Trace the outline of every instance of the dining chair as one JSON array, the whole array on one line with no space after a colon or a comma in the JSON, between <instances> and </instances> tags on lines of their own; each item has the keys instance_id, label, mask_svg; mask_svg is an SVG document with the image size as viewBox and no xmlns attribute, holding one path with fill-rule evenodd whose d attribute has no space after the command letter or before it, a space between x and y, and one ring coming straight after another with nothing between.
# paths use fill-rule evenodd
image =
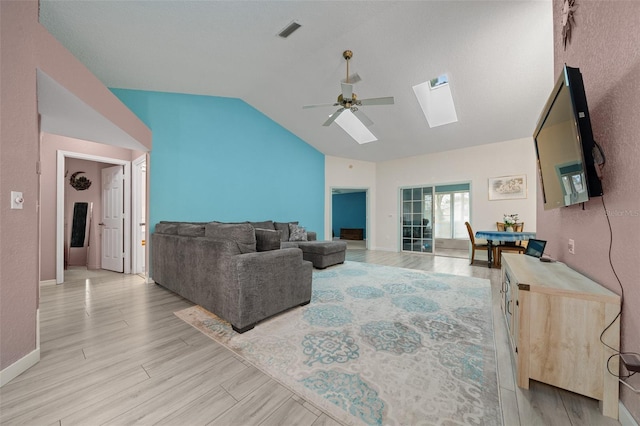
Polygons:
<instances>
[{"instance_id":1,"label":"dining chair","mask_svg":"<svg viewBox=\"0 0 640 426\"><path fill-rule=\"evenodd\" d=\"M521 223L517 223L512 226L514 231L515 232L523 232L524 222L519 222ZM506 227L505 223L501 222L496 222L496 225L497 231L505 231Z\"/></svg>"},{"instance_id":2,"label":"dining chair","mask_svg":"<svg viewBox=\"0 0 640 426\"><path fill-rule=\"evenodd\" d=\"M477 243L475 239L475 235L469 222L464 222L467 229L471 243L471 247L472 251L470 264L473 264L475 255L475 251L478 247L478 249L483 249L487 250L489 244L485 243ZM495 256L496 251L494 246L491 253Z\"/></svg>"},{"instance_id":3,"label":"dining chair","mask_svg":"<svg viewBox=\"0 0 640 426\"><path fill-rule=\"evenodd\" d=\"M495 247L496 253L494 259L494 263L497 267L501 267L501 254L503 251L507 251L523 253L527 249L522 245L522 241L515 242L508 242L500 243ZM524 227L524 223L522 221L521 223L517 223L513 226L515 232L523 232ZM498 227L498 231L505 231L504 223L497 222ZM503 225L501 230L499 225Z\"/></svg>"}]
</instances>

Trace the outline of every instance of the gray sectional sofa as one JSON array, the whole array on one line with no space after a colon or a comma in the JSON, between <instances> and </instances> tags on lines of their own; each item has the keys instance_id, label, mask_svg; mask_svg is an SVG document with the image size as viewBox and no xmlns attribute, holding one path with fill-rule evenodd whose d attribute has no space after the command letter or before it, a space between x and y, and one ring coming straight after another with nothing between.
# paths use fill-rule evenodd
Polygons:
<instances>
[{"instance_id":1,"label":"gray sectional sofa","mask_svg":"<svg viewBox=\"0 0 640 426\"><path fill-rule=\"evenodd\" d=\"M155 232L151 235L152 277L156 283L199 305L230 323L235 331L242 333L254 327L257 322L296 306L309 303L312 289L312 263L304 260L302 250L295 247L280 248L281 231L275 229L259 231L249 223L229 224L215 222L205 223L161 222L155 226ZM279 239L275 248L275 236Z\"/></svg>"}]
</instances>

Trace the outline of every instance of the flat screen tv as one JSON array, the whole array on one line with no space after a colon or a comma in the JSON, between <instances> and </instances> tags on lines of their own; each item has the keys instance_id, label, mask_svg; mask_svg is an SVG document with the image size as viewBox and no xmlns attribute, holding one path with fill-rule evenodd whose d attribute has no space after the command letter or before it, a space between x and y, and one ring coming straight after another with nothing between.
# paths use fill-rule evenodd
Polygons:
<instances>
[{"instance_id":1,"label":"flat screen tv","mask_svg":"<svg viewBox=\"0 0 640 426\"><path fill-rule=\"evenodd\" d=\"M602 195L602 187L594 162L594 156L601 162L601 152L594 141L582 76L578 68L572 68L565 65L562 73L558 79L538 121L534 134L535 145L545 210L586 202L592 197Z\"/></svg>"}]
</instances>

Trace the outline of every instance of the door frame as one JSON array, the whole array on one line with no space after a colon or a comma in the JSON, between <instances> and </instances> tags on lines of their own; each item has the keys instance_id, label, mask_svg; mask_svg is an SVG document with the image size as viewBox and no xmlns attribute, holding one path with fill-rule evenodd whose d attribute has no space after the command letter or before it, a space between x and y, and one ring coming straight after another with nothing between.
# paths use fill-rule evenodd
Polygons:
<instances>
[{"instance_id":1,"label":"door frame","mask_svg":"<svg viewBox=\"0 0 640 426\"><path fill-rule=\"evenodd\" d=\"M56 204L56 284L62 284L64 281L64 222L65 194L66 181L65 176L65 162L66 158L72 158L107 163L124 166L124 200L123 204L124 216L123 243L124 241L124 273L129 275L131 268L131 186L130 182L131 170L131 161L61 150L57 150L57 159L56 182L57 187Z\"/></svg>"},{"instance_id":2,"label":"door frame","mask_svg":"<svg viewBox=\"0 0 640 426\"><path fill-rule=\"evenodd\" d=\"M365 249L369 251L371 242L370 221L371 214L370 213L370 187L348 186L331 186L329 189L330 196L328 201L329 207L328 211L330 212L328 222L329 226L329 230L333 230L333 198L334 190L350 190L360 192L365 192L365 201L366 207L365 216L365 234L367 237L365 240ZM328 230L325 230L325 235L327 235Z\"/></svg>"},{"instance_id":3,"label":"door frame","mask_svg":"<svg viewBox=\"0 0 640 426\"><path fill-rule=\"evenodd\" d=\"M144 154L132 161L132 219L131 223L132 241L132 257L131 261L132 273L139 274L143 274L147 277L148 266L146 257L147 249L145 244L143 259L139 259L138 248L141 244L142 240L139 236L138 228L139 224L140 213L142 209L142 203L145 203L148 198L148 188L143 200L140 189L143 183L142 178L141 167L143 164L147 167L147 154ZM148 226L145 224L145 242L148 243ZM145 260L145 271L141 271L140 264L142 260ZM148 224L148 209L145 209L145 223ZM147 172L145 170L145 177Z\"/></svg>"}]
</instances>

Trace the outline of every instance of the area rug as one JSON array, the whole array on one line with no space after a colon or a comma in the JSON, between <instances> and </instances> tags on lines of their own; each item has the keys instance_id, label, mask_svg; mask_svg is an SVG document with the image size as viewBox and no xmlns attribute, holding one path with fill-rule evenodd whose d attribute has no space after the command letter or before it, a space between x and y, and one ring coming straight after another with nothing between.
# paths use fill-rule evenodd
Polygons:
<instances>
[{"instance_id":1,"label":"area rug","mask_svg":"<svg viewBox=\"0 0 640 426\"><path fill-rule=\"evenodd\" d=\"M290 310L258 324L254 329L242 334L235 333L229 324L197 306L176 312L177 316L228 348L311 403L345 424L393 425L502 425L502 417L499 401L492 319L490 284L488 280L352 262L324 270L314 270L311 304Z\"/></svg>"}]
</instances>

